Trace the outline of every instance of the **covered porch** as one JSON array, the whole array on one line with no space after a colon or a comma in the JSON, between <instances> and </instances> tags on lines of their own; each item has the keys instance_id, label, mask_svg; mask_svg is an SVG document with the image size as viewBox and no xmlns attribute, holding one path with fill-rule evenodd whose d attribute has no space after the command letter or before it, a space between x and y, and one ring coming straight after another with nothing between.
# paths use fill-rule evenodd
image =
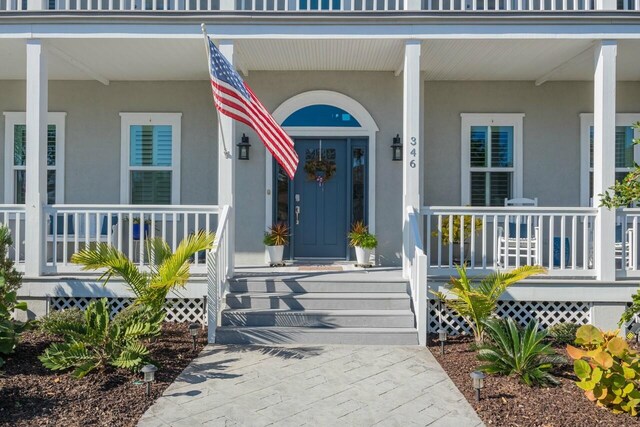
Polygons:
<instances>
[{"instance_id":1,"label":"covered porch","mask_svg":"<svg viewBox=\"0 0 640 427\"><path fill-rule=\"evenodd\" d=\"M368 195L369 225L381 242L375 257L378 265L412 264L407 207L418 213L419 240L428 260L425 275L444 276L453 272L454 265L462 262L477 273L535 263L546 266L553 277L581 277L605 280L633 276L637 266L637 212L630 208L613 213L590 205L588 193L599 194L611 185L618 167L611 147L616 146L616 112L640 111L634 94L639 93L636 61L640 44L636 40L608 41L581 38L463 39L260 39L221 35L221 46L272 112L300 93L319 88L342 93L359 102L375 121ZM0 78L8 88L26 76L26 98L4 101L3 112L25 111L26 127L35 131L26 134L26 162L40 167L25 169L25 204L6 203L0 217L13 229L15 245L12 255L30 277L77 272L69 261L73 252L101 240L122 249L139 265L146 264L144 241L158 235L174 245L184 236L199 230L215 231L220 206L230 206L229 266L259 264L265 259L261 236L269 222L270 179L268 155L250 130L227 119L217 122L209 92L201 36L189 25L182 37L113 39L96 44L83 38L2 39L2 51L15 59ZM512 160L513 180L504 198L537 197L538 207L473 206L465 191L464 115L522 115L519 153ZM186 164L175 170L169 205L133 205L122 161L122 116L130 114L182 113L181 146L173 147L176 161ZM67 147L66 171L85 170L91 152L103 157L113 171L101 170L100 174L66 174L62 197L48 200L47 147L48 111L66 111L66 140L84 153L75 157ZM238 161L234 146L245 132L254 144L250 161ZM404 147L402 162L393 162L390 144L398 134ZM550 147L572 160L559 174ZM108 120L101 122L104 105L86 101L94 95L108 98ZM193 258L194 271L205 273L204 255ZM220 148L220 131L227 137L229 157ZM589 131L593 136L593 167L589 162ZM625 88L616 106L616 82ZM90 143L92 129L96 129L95 138L111 146ZM196 92L198 110L186 106ZM580 113L592 114L591 121L583 126ZM15 186L5 181L5 201ZM9 127L5 126L5 154L7 149ZM7 160L5 169L21 170ZM108 189L101 194L99 186L104 183ZM82 121L76 118L82 108Z\"/></svg>"}]
</instances>

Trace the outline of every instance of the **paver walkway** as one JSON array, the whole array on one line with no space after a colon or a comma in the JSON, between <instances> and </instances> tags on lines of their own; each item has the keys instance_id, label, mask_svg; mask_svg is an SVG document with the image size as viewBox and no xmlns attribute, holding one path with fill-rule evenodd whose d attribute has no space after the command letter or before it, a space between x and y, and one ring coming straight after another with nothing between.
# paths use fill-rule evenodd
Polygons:
<instances>
[{"instance_id":1,"label":"paver walkway","mask_svg":"<svg viewBox=\"0 0 640 427\"><path fill-rule=\"evenodd\" d=\"M411 426L418 425L463 427L481 426L482 422L427 349L418 347L326 346L224 346L216 345L207 347L176 380L144 415L138 426L268 426Z\"/></svg>"}]
</instances>

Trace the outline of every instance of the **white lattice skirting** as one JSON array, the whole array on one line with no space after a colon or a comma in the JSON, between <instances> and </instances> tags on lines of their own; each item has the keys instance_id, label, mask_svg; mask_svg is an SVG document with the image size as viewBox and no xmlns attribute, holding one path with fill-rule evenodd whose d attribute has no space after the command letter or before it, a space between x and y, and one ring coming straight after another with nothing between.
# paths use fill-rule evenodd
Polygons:
<instances>
[{"instance_id":1,"label":"white lattice skirting","mask_svg":"<svg viewBox=\"0 0 640 427\"><path fill-rule=\"evenodd\" d=\"M173 322L194 322L206 324L206 302L204 298L178 298L174 299L167 299L165 307L167 314L166 321ZM53 297L50 301L50 306L53 311L63 310L69 308L78 308L84 310L92 300L95 300L99 298L73 297ZM110 305L112 316L131 305L133 300L129 298L113 298L108 298Z\"/></svg>"},{"instance_id":2,"label":"white lattice skirting","mask_svg":"<svg viewBox=\"0 0 640 427\"><path fill-rule=\"evenodd\" d=\"M591 303L584 302L530 301L499 301L497 311L497 315L501 317L511 317L523 326L532 320L537 320L542 328L547 328L555 324L565 322L572 322L580 325L590 323L591 317ZM431 299L429 303L429 315L428 324L429 332L436 333L442 325L450 335L456 335L462 333L471 333L471 329L465 321L438 301Z\"/></svg>"}]
</instances>

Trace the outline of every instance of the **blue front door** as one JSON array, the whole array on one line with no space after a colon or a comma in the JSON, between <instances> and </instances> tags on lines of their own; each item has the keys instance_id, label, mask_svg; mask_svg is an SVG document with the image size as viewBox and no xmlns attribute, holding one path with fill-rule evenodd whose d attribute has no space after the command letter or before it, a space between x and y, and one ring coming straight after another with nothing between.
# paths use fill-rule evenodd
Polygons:
<instances>
[{"instance_id":1,"label":"blue front door","mask_svg":"<svg viewBox=\"0 0 640 427\"><path fill-rule=\"evenodd\" d=\"M296 258L312 257L335 258L345 258L347 254L347 209L349 202L347 198L347 180L349 175L347 167L347 139L296 139L295 147L300 159L300 163L293 182L292 194L293 216L293 236L294 254Z\"/></svg>"}]
</instances>

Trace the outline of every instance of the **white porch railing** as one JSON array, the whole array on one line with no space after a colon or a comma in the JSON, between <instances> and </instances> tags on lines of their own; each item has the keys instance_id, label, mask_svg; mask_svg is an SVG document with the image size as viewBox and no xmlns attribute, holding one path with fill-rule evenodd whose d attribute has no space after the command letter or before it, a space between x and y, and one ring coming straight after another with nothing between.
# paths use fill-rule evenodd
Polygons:
<instances>
[{"instance_id":1,"label":"white porch railing","mask_svg":"<svg viewBox=\"0 0 640 427\"><path fill-rule=\"evenodd\" d=\"M615 248L616 252L616 267L623 276L632 277L640 277L640 266L638 248L638 239L640 236L640 208L624 208L617 211Z\"/></svg>"},{"instance_id":2,"label":"white porch railing","mask_svg":"<svg viewBox=\"0 0 640 427\"><path fill-rule=\"evenodd\" d=\"M285 11L318 12L346 12L367 11L372 12L418 10L440 12L586 12L601 10L640 11L640 0L623 0L619 2L607 0L27 0L0 0L0 12L9 11L13 12L39 10L71 12L185 12L218 11L240 11L263 12Z\"/></svg>"},{"instance_id":3,"label":"white porch railing","mask_svg":"<svg viewBox=\"0 0 640 427\"><path fill-rule=\"evenodd\" d=\"M407 207L408 223L408 246L406 249L411 296L416 319L416 326L418 331L419 345L426 346L427 334L427 257L425 254L420 233L420 228L418 219L419 214L415 212L413 208Z\"/></svg>"},{"instance_id":4,"label":"white porch railing","mask_svg":"<svg viewBox=\"0 0 640 427\"><path fill-rule=\"evenodd\" d=\"M456 11L477 12L481 11L492 12L542 11L589 11L596 10L596 3L603 0L423 0L423 9L431 11Z\"/></svg>"},{"instance_id":5,"label":"white porch railing","mask_svg":"<svg viewBox=\"0 0 640 427\"><path fill-rule=\"evenodd\" d=\"M141 205L53 205L45 208L46 234L45 269L46 273L78 272L81 267L70 263L71 255L93 244L103 242L113 246L124 253L141 268L148 264L148 255L146 241L151 238L159 237L164 240L175 250L180 241L189 235L201 230L211 232L216 224L218 206L195 205L191 206ZM193 257L191 271L194 273L205 273L206 255L202 252Z\"/></svg>"},{"instance_id":6,"label":"white porch railing","mask_svg":"<svg viewBox=\"0 0 640 427\"><path fill-rule=\"evenodd\" d=\"M8 257L13 260L18 271L24 271L25 253L25 248L24 244L25 238L25 205L15 205L3 204L0 208L0 223L6 226L10 229L13 244L8 250Z\"/></svg>"},{"instance_id":7,"label":"white porch railing","mask_svg":"<svg viewBox=\"0 0 640 427\"><path fill-rule=\"evenodd\" d=\"M595 276L593 259L594 231L597 210L593 208L501 207L424 207L421 212L425 216L426 228L425 232L430 274L450 275L455 272L455 266L465 264L469 270L483 271L511 269L524 265L541 265L548 269L551 276Z\"/></svg>"},{"instance_id":8,"label":"white porch railing","mask_svg":"<svg viewBox=\"0 0 640 427\"><path fill-rule=\"evenodd\" d=\"M213 249L209 253L207 257L207 307L208 343L215 343L216 329L219 325L224 297L227 291L227 286L228 280L233 274L233 269L229 261L231 255L229 252L229 239L231 238L229 228L229 219L231 207L225 205L222 209L219 220Z\"/></svg>"}]
</instances>

